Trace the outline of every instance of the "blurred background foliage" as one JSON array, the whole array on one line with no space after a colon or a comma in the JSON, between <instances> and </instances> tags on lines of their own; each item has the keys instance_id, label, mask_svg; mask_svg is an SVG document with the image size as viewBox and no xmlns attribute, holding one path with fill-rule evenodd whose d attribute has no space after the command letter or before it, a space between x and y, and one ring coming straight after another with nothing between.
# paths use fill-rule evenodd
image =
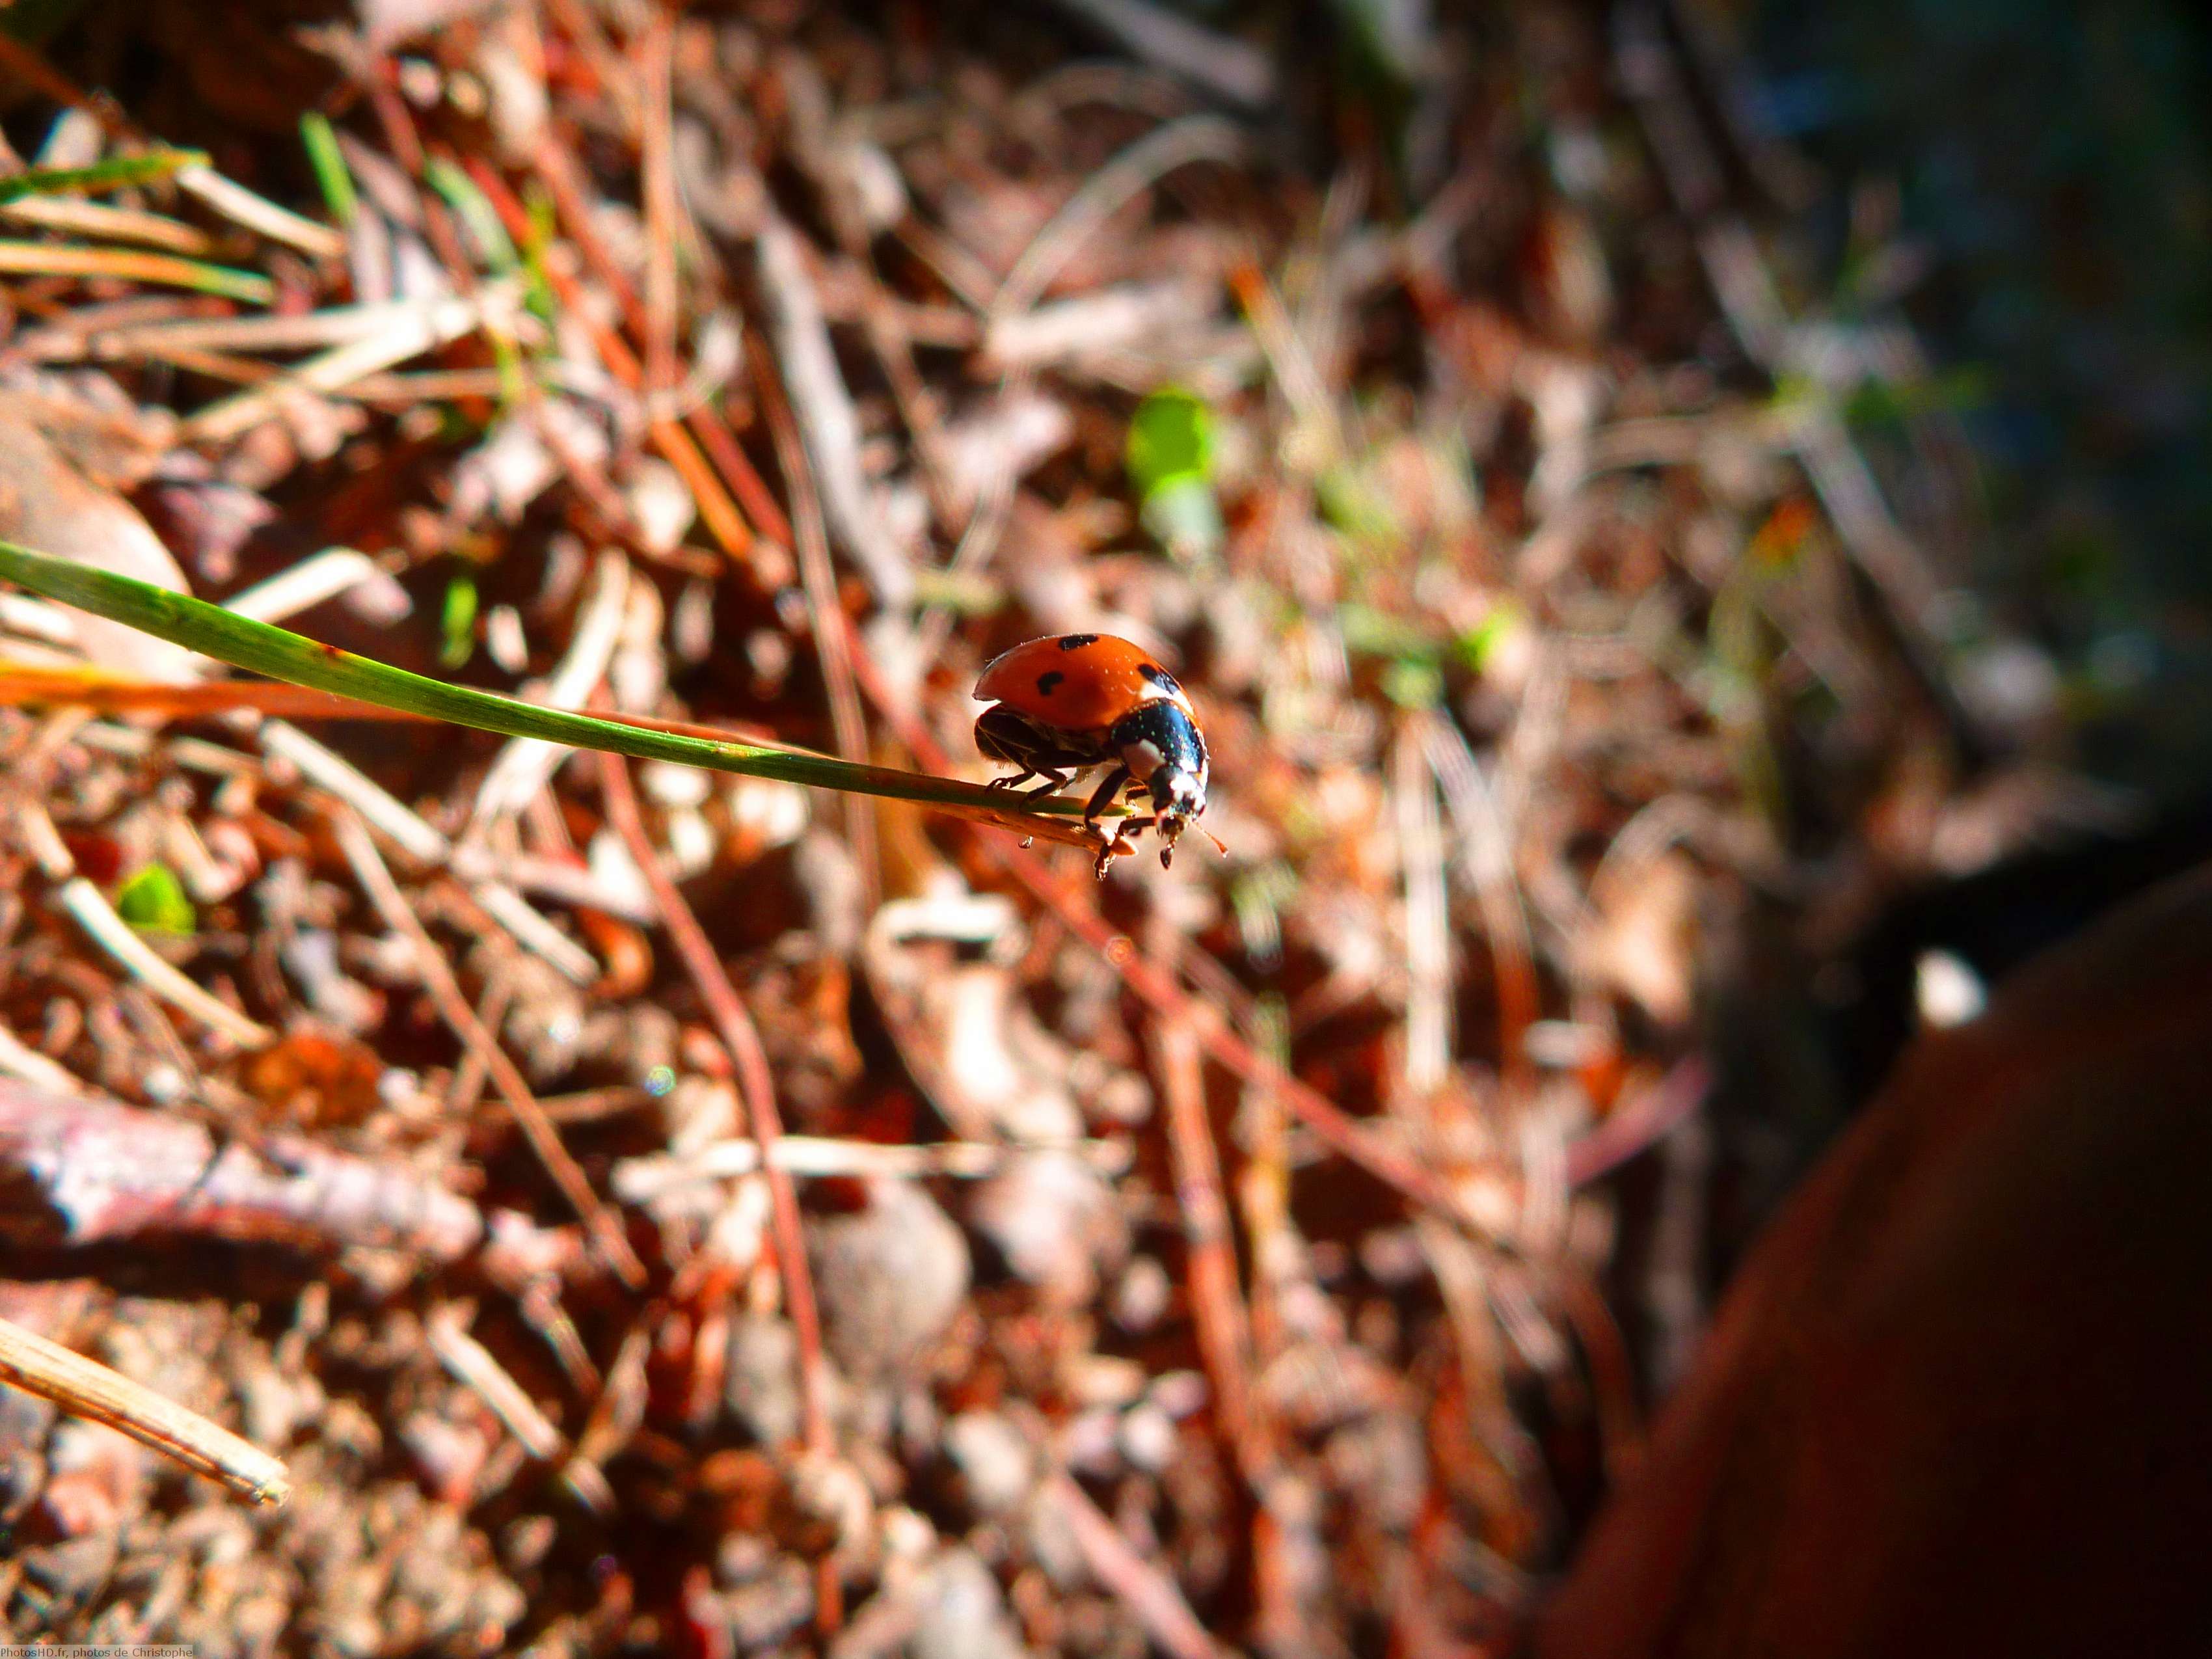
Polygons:
<instances>
[{"instance_id":1,"label":"blurred background foliage","mask_svg":"<svg viewBox=\"0 0 2212 1659\"><path fill-rule=\"evenodd\" d=\"M1817 166L1824 183L1799 209L1808 283L1823 285L1835 311L1893 296L1917 329L1973 446L1985 509L1972 564L1985 601L2055 653L2084 735L2079 759L2093 770L2166 799L2198 793L2212 751L2212 33L2204 10L2172 0L1702 0L1707 21L1739 40L1756 67L1757 108L1772 131ZM1880 234L1914 253L1875 271L1869 246ZM1875 423L1891 412L1869 398L1854 413Z\"/></svg>"}]
</instances>

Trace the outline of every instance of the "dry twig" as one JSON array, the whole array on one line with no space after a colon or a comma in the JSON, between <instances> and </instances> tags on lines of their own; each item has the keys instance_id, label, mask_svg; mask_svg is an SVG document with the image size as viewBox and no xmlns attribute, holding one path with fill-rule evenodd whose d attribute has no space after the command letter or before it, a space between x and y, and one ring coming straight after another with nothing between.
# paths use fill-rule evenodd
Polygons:
<instances>
[{"instance_id":1,"label":"dry twig","mask_svg":"<svg viewBox=\"0 0 2212 1659\"><path fill-rule=\"evenodd\" d=\"M161 1234L288 1243L326 1249L362 1245L416 1252L441 1261L457 1259L477 1247L484 1223L473 1203L404 1169L338 1153L297 1136L274 1136L247 1142L223 1139L191 1121L76 1093L60 1095L10 1082L0 1084L0 1168L15 1171L20 1189L0 1230L22 1242L55 1242L73 1245Z\"/></svg>"},{"instance_id":2,"label":"dry twig","mask_svg":"<svg viewBox=\"0 0 2212 1659\"><path fill-rule=\"evenodd\" d=\"M283 1462L213 1423L117 1372L0 1318L0 1380L53 1401L73 1415L103 1423L255 1504L282 1504L291 1493L289 1477Z\"/></svg>"},{"instance_id":3,"label":"dry twig","mask_svg":"<svg viewBox=\"0 0 2212 1659\"><path fill-rule=\"evenodd\" d=\"M445 958L391 875L357 815L343 808L331 817L332 830L357 879L389 929L407 941L414 952L416 969L447 1024L481 1061L542 1164L591 1231L594 1244L623 1280L636 1288L645 1284L646 1272L616 1217L598 1197L538 1103L526 1079L470 1006Z\"/></svg>"}]
</instances>

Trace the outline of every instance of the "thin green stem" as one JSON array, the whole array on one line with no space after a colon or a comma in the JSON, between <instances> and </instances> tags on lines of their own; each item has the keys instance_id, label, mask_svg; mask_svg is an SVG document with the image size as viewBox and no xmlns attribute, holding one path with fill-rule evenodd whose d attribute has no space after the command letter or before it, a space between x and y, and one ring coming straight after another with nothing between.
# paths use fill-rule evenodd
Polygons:
<instances>
[{"instance_id":1,"label":"thin green stem","mask_svg":"<svg viewBox=\"0 0 2212 1659\"><path fill-rule=\"evenodd\" d=\"M0 180L0 204L30 196L83 191L94 192L126 187L161 179L190 167L207 165L210 158L203 151L161 149L143 154L113 158L84 168L28 168Z\"/></svg>"},{"instance_id":2,"label":"thin green stem","mask_svg":"<svg viewBox=\"0 0 2212 1659\"><path fill-rule=\"evenodd\" d=\"M1030 799L957 780L844 761L824 756L659 731L538 705L421 676L226 611L219 606L132 579L0 541L0 580L270 678L458 725L511 736L921 804L1060 840L1082 840L1066 819L1081 815L1082 802L1068 797Z\"/></svg>"}]
</instances>

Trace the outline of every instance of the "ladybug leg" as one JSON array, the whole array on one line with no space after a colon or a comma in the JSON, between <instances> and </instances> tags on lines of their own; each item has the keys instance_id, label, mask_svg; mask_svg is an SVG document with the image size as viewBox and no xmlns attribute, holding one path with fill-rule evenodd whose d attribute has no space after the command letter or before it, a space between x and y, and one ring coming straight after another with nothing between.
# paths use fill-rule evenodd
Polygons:
<instances>
[{"instance_id":1,"label":"ladybug leg","mask_svg":"<svg viewBox=\"0 0 2212 1659\"><path fill-rule=\"evenodd\" d=\"M1031 778L1039 775L1035 769L1025 767L1023 770L1016 774L993 778L986 787L994 790L1011 789Z\"/></svg>"},{"instance_id":2,"label":"ladybug leg","mask_svg":"<svg viewBox=\"0 0 2212 1659\"><path fill-rule=\"evenodd\" d=\"M1126 844L1122 839L1119 828L1114 835L1101 848L1095 861L1095 876L1102 881L1105 878L1113 859L1124 849Z\"/></svg>"},{"instance_id":3,"label":"ladybug leg","mask_svg":"<svg viewBox=\"0 0 2212 1659\"><path fill-rule=\"evenodd\" d=\"M1092 795L1085 810L1084 819L1086 827L1097 828L1097 820L1124 786L1133 781L1127 766L1117 764L1110 770Z\"/></svg>"},{"instance_id":4,"label":"ladybug leg","mask_svg":"<svg viewBox=\"0 0 2212 1659\"><path fill-rule=\"evenodd\" d=\"M1133 783L1129 797L1132 805L1141 797L1149 805L1154 802L1149 786L1139 780ZM1153 810L1144 818L1156 831L1159 829L1164 816L1164 811L1155 805Z\"/></svg>"},{"instance_id":5,"label":"ladybug leg","mask_svg":"<svg viewBox=\"0 0 2212 1659\"><path fill-rule=\"evenodd\" d=\"M1116 765L1103 779L1086 805L1084 820L1087 828L1099 829L1098 817L1131 780L1127 766ZM1097 858L1095 873L1103 881L1114 858L1124 849L1127 837L1136 820L1127 817L1117 823L1108 836Z\"/></svg>"},{"instance_id":6,"label":"ladybug leg","mask_svg":"<svg viewBox=\"0 0 2212 1659\"><path fill-rule=\"evenodd\" d=\"M1132 778L1130 794L1133 801L1140 794L1149 801L1152 799L1149 787L1141 781ZM1161 862L1163 869L1172 867L1173 842L1162 836ZM1156 808L1146 821L1158 833L1165 817L1164 809ZM1139 820L1134 815L1125 822L1122 827L1125 831L1139 827Z\"/></svg>"},{"instance_id":7,"label":"ladybug leg","mask_svg":"<svg viewBox=\"0 0 2212 1659\"><path fill-rule=\"evenodd\" d=\"M1033 790L1028 792L1028 799L1042 799L1055 793L1065 787L1073 775L1072 772L1047 769L1036 773L1045 781Z\"/></svg>"}]
</instances>

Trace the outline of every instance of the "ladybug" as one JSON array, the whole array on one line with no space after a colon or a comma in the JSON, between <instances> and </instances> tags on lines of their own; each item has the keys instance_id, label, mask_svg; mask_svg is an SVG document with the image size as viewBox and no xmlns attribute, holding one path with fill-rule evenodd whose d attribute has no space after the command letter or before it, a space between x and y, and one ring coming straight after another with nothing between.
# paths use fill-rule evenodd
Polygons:
<instances>
[{"instance_id":1,"label":"ladybug","mask_svg":"<svg viewBox=\"0 0 2212 1659\"><path fill-rule=\"evenodd\" d=\"M1020 773L994 781L993 787L1012 788L1035 776L1044 780L1031 796L1052 794L1079 772L1103 763L1112 768L1089 799L1084 819L1091 827L1124 790L1148 794L1165 867L1183 830L1206 811L1209 757L1190 702L1176 681L1136 644L1117 637L1085 633L1042 638L1015 647L988 663L975 687L977 699L993 703L975 721L975 739L983 755L1022 767ZM1123 825L1099 855L1100 876L1122 843Z\"/></svg>"}]
</instances>

